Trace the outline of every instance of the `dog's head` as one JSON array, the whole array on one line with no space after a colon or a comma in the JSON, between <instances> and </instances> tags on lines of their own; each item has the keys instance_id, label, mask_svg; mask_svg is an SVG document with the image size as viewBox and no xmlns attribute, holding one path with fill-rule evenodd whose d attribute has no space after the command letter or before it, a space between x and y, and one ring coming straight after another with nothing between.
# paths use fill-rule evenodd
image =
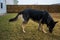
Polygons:
<instances>
[{"instance_id":1,"label":"dog's head","mask_svg":"<svg viewBox=\"0 0 60 40\"><path fill-rule=\"evenodd\" d=\"M54 28L57 22L56 20L56 22L52 21L51 23L50 21L49 28L49 32L52 33L53 32L53 28Z\"/></svg>"}]
</instances>

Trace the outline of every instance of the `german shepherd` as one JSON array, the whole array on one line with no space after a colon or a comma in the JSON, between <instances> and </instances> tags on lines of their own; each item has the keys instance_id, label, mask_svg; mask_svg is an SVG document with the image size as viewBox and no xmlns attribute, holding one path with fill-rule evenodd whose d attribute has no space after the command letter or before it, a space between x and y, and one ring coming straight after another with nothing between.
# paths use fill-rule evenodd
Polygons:
<instances>
[{"instance_id":1,"label":"german shepherd","mask_svg":"<svg viewBox=\"0 0 60 40\"><path fill-rule=\"evenodd\" d=\"M24 33L25 33L24 27L25 29L24 25L25 27L25 23L26 25L29 20L30 19L31 19L36 22L38 22L39 26L38 25L38 29L39 31L41 27L41 29L44 33L48 33L45 31L44 30L43 26L40 25L46 24L48 28L50 33L54 32L53 31L53 27L54 29L56 22L57 24L57 21L55 22L48 12L44 10L45 11L40 10L30 9L26 9L18 13L16 17L9 20L9 22L15 21L19 18L17 17L22 14L24 20L22 24L22 28Z\"/></svg>"}]
</instances>

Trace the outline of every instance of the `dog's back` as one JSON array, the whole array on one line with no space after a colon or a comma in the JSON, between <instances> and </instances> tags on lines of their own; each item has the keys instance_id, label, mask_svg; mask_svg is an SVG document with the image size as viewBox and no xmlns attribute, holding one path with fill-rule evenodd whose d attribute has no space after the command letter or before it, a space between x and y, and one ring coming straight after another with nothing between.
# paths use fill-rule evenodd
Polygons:
<instances>
[{"instance_id":1,"label":"dog's back","mask_svg":"<svg viewBox=\"0 0 60 40\"><path fill-rule=\"evenodd\" d=\"M21 13L23 15L23 19L26 21L29 21L27 20L31 19L35 21L39 21L42 20L42 23L46 23L46 21L48 18L48 16L50 16L48 12L46 11L37 10L31 9L26 9L22 11L18 13L18 14L15 18L10 20L11 21L13 21L18 18L18 17Z\"/></svg>"},{"instance_id":2,"label":"dog's back","mask_svg":"<svg viewBox=\"0 0 60 40\"><path fill-rule=\"evenodd\" d=\"M47 11L43 11L31 9L27 9L23 11L23 16L24 20L26 18L28 21L30 18L35 21L40 21L42 18L43 22L42 20L43 24L47 19L49 15Z\"/></svg>"}]
</instances>

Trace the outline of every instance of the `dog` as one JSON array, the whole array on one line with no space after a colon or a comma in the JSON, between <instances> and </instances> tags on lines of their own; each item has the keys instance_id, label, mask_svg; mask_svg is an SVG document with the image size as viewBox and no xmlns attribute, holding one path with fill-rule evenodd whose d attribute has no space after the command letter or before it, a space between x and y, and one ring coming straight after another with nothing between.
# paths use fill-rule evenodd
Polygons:
<instances>
[{"instance_id":1,"label":"dog","mask_svg":"<svg viewBox=\"0 0 60 40\"><path fill-rule=\"evenodd\" d=\"M56 20L55 22L48 12L44 10L45 11L40 10L30 9L26 9L22 11L18 13L16 17L8 20L10 21L8 22L16 21L17 20L19 15L22 15L24 20L22 24L22 28L24 33L25 33L25 28L24 30L25 26L24 28L25 24L28 24L26 23L30 20L28 19L31 19L39 24L38 29L39 31L41 27L41 29L44 33L48 33L44 30L43 25L46 24L48 28L50 33L54 32L53 31L53 27L54 28L57 22Z\"/></svg>"}]
</instances>

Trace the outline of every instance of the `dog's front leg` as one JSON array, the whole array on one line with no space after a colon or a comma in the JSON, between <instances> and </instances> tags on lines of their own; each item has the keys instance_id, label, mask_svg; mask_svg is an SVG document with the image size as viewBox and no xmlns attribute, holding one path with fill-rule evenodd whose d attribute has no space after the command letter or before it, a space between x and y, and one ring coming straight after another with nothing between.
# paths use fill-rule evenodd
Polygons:
<instances>
[{"instance_id":1,"label":"dog's front leg","mask_svg":"<svg viewBox=\"0 0 60 40\"><path fill-rule=\"evenodd\" d=\"M42 30L42 32L47 33L44 29L44 25L40 23L42 22L41 21L39 22L38 31Z\"/></svg>"},{"instance_id":2,"label":"dog's front leg","mask_svg":"<svg viewBox=\"0 0 60 40\"><path fill-rule=\"evenodd\" d=\"M47 33L44 29L44 25L42 25L41 30L42 28L42 32Z\"/></svg>"},{"instance_id":3,"label":"dog's front leg","mask_svg":"<svg viewBox=\"0 0 60 40\"><path fill-rule=\"evenodd\" d=\"M37 23L39 24L38 29L39 32L41 29L41 23L42 19Z\"/></svg>"}]
</instances>

